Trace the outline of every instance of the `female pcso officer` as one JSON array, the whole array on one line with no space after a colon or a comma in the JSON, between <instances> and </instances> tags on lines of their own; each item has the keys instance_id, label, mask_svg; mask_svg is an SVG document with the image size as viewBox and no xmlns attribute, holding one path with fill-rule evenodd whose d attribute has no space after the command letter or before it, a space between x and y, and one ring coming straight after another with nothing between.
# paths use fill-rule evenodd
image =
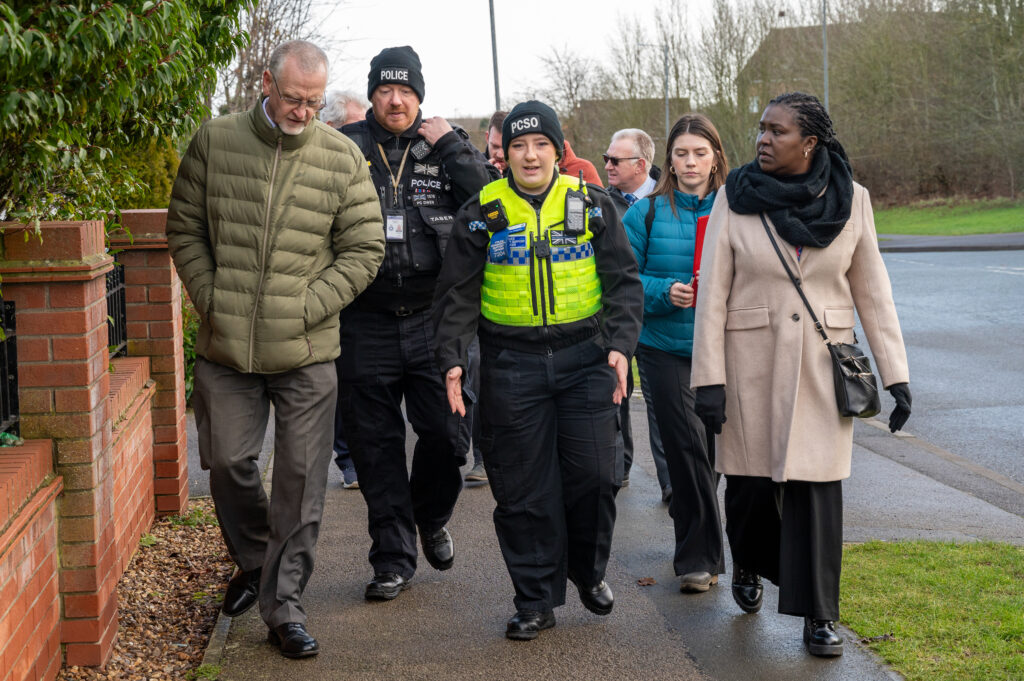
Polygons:
<instances>
[{"instance_id":1,"label":"female pcso officer","mask_svg":"<svg viewBox=\"0 0 1024 681\"><path fill-rule=\"evenodd\" d=\"M604 581L615 517L614 497L622 478L622 460L616 460L617 406L625 396L627 368L641 328L643 296L636 262L610 199L602 189L558 173L557 162L564 138L556 113L542 102L528 101L514 107L504 122L501 136L510 176L491 183L462 207L456 220L436 290L434 308L438 362L446 377L450 407L462 415L466 398L476 399L461 386L470 341L478 333L481 347L481 383L478 414L482 421L482 452L496 506L494 520L499 543L514 586L516 614L508 621L506 637L526 641L555 624L553 608L565 603L566 579L575 582L582 604L595 614L606 615L613 609L613 594Z\"/></svg>"}]
</instances>

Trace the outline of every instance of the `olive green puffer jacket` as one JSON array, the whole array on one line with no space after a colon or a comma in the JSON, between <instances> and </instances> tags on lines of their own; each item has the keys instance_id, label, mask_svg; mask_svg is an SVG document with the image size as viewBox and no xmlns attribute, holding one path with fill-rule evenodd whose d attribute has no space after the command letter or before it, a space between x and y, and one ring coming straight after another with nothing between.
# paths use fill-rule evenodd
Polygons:
<instances>
[{"instance_id":1,"label":"olive green puffer jacket","mask_svg":"<svg viewBox=\"0 0 1024 681\"><path fill-rule=\"evenodd\" d=\"M196 133L180 165L168 212L167 233L171 256L202 321L195 351L207 359L245 373L279 373L339 356L339 314L375 277L384 256L384 233L379 203L362 153L348 138L316 120L299 135L290 136L271 126L259 103L251 111L210 120Z\"/></svg>"}]
</instances>

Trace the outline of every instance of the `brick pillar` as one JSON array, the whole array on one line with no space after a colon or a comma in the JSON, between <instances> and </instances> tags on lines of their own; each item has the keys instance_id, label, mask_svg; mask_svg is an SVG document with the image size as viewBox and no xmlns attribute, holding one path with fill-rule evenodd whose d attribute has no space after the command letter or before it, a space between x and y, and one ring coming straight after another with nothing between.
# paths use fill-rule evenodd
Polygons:
<instances>
[{"instance_id":1,"label":"brick pillar","mask_svg":"<svg viewBox=\"0 0 1024 681\"><path fill-rule=\"evenodd\" d=\"M98 221L46 222L41 224L42 241L15 223L0 223L3 234L0 249L0 271L5 299L15 301L18 327L17 341L22 437L55 441L55 472L63 478L64 488L59 517L60 587L64 618L60 631L69 664L102 664L110 654L117 629L116 583L117 579L113 516L113 479L110 461L111 419L108 409L109 386L105 273L112 267L112 258L105 252L103 223Z\"/></svg>"},{"instance_id":2,"label":"brick pillar","mask_svg":"<svg viewBox=\"0 0 1024 681\"><path fill-rule=\"evenodd\" d=\"M112 231L109 238L112 249L122 249L117 258L125 267L127 305L128 355L133 356L149 356L151 360L151 376L157 384L153 413L156 509L159 514L184 513L188 500L188 464L184 378L184 359L182 345L181 285L169 253L166 236L166 209L153 210L127 210L122 212L123 225L131 235Z\"/></svg>"}]
</instances>

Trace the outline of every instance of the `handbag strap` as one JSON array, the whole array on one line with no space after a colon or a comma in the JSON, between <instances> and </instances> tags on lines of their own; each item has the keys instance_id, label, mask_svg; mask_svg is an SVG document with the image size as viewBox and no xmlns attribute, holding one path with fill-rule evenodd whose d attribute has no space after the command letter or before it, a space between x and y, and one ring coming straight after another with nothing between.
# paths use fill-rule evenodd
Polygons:
<instances>
[{"instance_id":1,"label":"handbag strap","mask_svg":"<svg viewBox=\"0 0 1024 681\"><path fill-rule=\"evenodd\" d=\"M816 329L822 337L826 344L831 342L821 325L804 293L799 279L793 273L785 259L770 228L763 212L761 212L760 218L767 234L782 264L794 285L807 309L814 323Z\"/></svg>"}]
</instances>

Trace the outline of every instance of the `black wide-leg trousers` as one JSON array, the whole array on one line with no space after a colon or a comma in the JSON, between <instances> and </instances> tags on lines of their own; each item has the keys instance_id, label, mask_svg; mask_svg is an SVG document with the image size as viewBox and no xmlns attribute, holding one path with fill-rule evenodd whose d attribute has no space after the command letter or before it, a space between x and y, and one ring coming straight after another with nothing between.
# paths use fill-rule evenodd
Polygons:
<instances>
[{"instance_id":1,"label":"black wide-leg trousers","mask_svg":"<svg viewBox=\"0 0 1024 681\"><path fill-rule=\"evenodd\" d=\"M492 493L497 503L493 516L499 544L515 590L514 605L519 610L549 611L565 603L566 579L570 575L583 585L595 585L603 580L609 557L616 513L614 495L621 482L621 465L617 465L618 407L611 401L617 379L604 350L591 339L544 355L490 346L482 340L480 410L483 434L481 446Z\"/></svg>"},{"instance_id":2,"label":"black wide-leg trousers","mask_svg":"<svg viewBox=\"0 0 1024 681\"><path fill-rule=\"evenodd\" d=\"M791 481L776 483L769 478L727 475L725 506L728 536L734 564L756 572L779 586L779 613L828 620L839 620L839 588L842 553L842 481L823 482Z\"/></svg>"},{"instance_id":3,"label":"black wide-leg trousers","mask_svg":"<svg viewBox=\"0 0 1024 681\"><path fill-rule=\"evenodd\" d=\"M674 571L676 575L706 571L713 575L724 572L723 541L717 493L718 475L714 470L714 460L709 455L706 429L694 411L694 393L690 388L691 359L641 345L637 351L637 362L643 369L647 384L643 387L650 392L663 446L673 493L669 506L675 533Z\"/></svg>"}]
</instances>

